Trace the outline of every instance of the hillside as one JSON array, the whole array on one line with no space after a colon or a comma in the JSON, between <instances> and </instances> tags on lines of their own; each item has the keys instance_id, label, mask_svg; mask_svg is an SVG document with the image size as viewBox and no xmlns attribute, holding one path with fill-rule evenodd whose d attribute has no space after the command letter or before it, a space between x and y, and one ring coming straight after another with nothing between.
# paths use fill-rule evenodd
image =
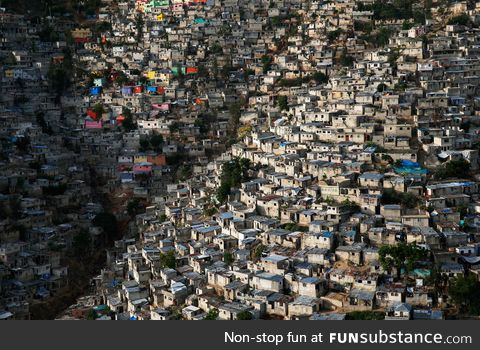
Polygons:
<instances>
[{"instance_id":1,"label":"hillside","mask_svg":"<svg viewBox=\"0 0 480 350\"><path fill-rule=\"evenodd\" d=\"M88 0L84 1L84 5L80 5L78 1L72 0L38 0L34 1L24 0L0 0L0 7L4 7L9 11L21 14L29 14L32 16L69 16L82 17L94 14L101 4L101 0Z\"/></svg>"}]
</instances>

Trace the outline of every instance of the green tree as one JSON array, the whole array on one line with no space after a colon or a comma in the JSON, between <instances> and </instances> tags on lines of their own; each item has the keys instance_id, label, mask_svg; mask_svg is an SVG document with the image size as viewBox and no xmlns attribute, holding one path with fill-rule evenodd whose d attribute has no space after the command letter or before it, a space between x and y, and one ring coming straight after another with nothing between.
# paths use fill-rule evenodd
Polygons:
<instances>
[{"instance_id":1,"label":"green tree","mask_svg":"<svg viewBox=\"0 0 480 350\"><path fill-rule=\"evenodd\" d=\"M217 42L218 43L214 43L209 49L209 53L210 52L215 55L218 55L223 53L223 49L221 45Z\"/></svg>"},{"instance_id":2,"label":"green tree","mask_svg":"<svg viewBox=\"0 0 480 350\"><path fill-rule=\"evenodd\" d=\"M348 210L352 212L356 212L360 211L361 208L360 207L357 203L351 201L348 199L344 199L346 200L342 201L341 205Z\"/></svg>"},{"instance_id":3,"label":"green tree","mask_svg":"<svg viewBox=\"0 0 480 350\"><path fill-rule=\"evenodd\" d=\"M400 53L398 49L394 49L390 51L387 56L387 60L390 65L391 66L395 68L396 68L397 64L397 60L399 59L400 55Z\"/></svg>"},{"instance_id":4,"label":"green tree","mask_svg":"<svg viewBox=\"0 0 480 350\"><path fill-rule=\"evenodd\" d=\"M212 309L208 311L208 312L204 318L204 320L217 320L219 313L218 309Z\"/></svg>"},{"instance_id":5,"label":"green tree","mask_svg":"<svg viewBox=\"0 0 480 350\"><path fill-rule=\"evenodd\" d=\"M254 250L254 260L259 261L262 256L263 251L264 253L265 248L266 247L262 244L260 244L256 246Z\"/></svg>"},{"instance_id":6,"label":"green tree","mask_svg":"<svg viewBox=\"0 0 480 350\"><path fill-rule=\"evenodd\" d=\"M180 165L176 173L177 174L177 178L181 180L182 181L184 181L191 177L193 173L193 168L191 164L184 164Z\"/></svg>"},{"instance_id":7,"label":"green tree","mask_svg":"<svg viewBox=\"0 0 480 350\"><path fill-rule=\"evenodd\" d=\"M239 312L236 317L237 320L252 320L253 318L253 317L252 313L246 310L242 310L244 311Z\"/></svg>"},{"instance_id":8,"label":"green tree","mask_svg":"<svg viewBox=\"0 0 480 350\"><path fill-rule=\"evenodd\" d=\"M117 220L114 214L106 212L103 212L96 215L92 221L94 226L102 228L106 236L105 238L109 241L113 240L117 236L118 230Z\"/></svg>"},{"instance_id":9,"label":"green tree","mask_svg":"<svg viewBox=\"0 0 480 350\"><path fill-rule=\"evenodd\" d=\"M402 30L407 30L411 29L414 25L414 23L413 22L409 22L405 20L404 20L402 24Z\"/></svg>"},{"instance_id":10,"label":"green tree","mask_svg":"<svg viewBox=\"0 0 480 350\"><path fill-rule=\"evenodd\" d=\"M85 257L90 255L92 246L91 247L92 242L91 237L88 231L86 230L81 230L73 239L72 244L73 252L76 257Z\"/></svg>"},{"instance_id":11,"label":"green tree","mask_svg":"<svg viewBox=\"0 0 480 350\"><path fill-rule=\"evenodd\" d=\"M394 163L393 159L390 155L386 154L384 154L381 156L381 160L384 161L388 162L390 164Z\"/></svg>"},{"instance_id":12,"label":"green tree","mask_svg":"<svg viewBox=\"0 0 480 350\"><path fill-rule=\"evenodd\" d=\"M94 15L101 5L101 0L88 0L84 2L84 8L85 14L90 16Z\"/></svg>"},{"instance_id":13,"label":"green tree","mask_svg":"<svg viewBox=\"0 0 480 350\"><path fill-rule=\"evenodd\" d=\"M97 115L100 119L105 111L104 107L102 103L98 103L94 105L93 110Z\"/></svg>"},{"instance_id":14,"label":"green tree","mask_svg":"<svg viewBox=\"0 0 480 350\"><path fill-rule=\"evenodd\" d=\"M301 78L295 78L293 79L281 79L278 83L279 86L284 87L289 87L298 86L302 84L303 83L303 79ZM308 77L306 78L307 82L311 79Z\"/></svg>"},{"instance_id":15,"label":"green tree","mask_svg":"<svg viewBox=\"0 0 480 350\"><path fill-rule=\"evenodd\" d=\"M448 293L453 302L458 306L461 311L476 315L480 315L480 283L474 275L470 274L466 276L460 276L452 280L448 288Z\"/></svg>"},{"instance_id":16,"label":"green tree","mask_svg":"<svg viewBox=\"0 0 480 350\"><path fill-rule=\"evenodd\" d=\"M126 132L130 132L131 131L137 129L137 123L134 121L132 113L130 109L126 107L123 107L122 110L122 114L125 118L123 122L122 121L122 126Z\"/></svg>"},{"instance_id":17,"label":"green tree","mask_svg":"<svg viewBox=\"0 0 480 350\"><path fill-rule=\"evenodd\" d=\"M379 29L374 33L369 34L361 36L362 39L372 44L376 47L386 46L385 45L389 43L389 39L393 33L392 29L387 28L383 27Z\"/></svg>"},{"instance_id":18,"label":"green tree","mask_svg":"<svg viewBox=\"0 0 480 350\"><path fill-rule=\"evenodd\" d=\"M169 268L173 269L176 268L176 261L175 252L172 250L171 250L164 254L161 254L160 257L160 266L163 268Z\"/></svg>"},{"instance_id":19,"label":"green tree","mask_svg":"<svg viewBox=\"0 0 480 350\"><path fill-rule=\"evenodd\" d=\"M137 42L141 42L142 39L144 34L143 32L144 22L145 24L143 16L141 13L137 14L135 20L136 20L136 24L135 24L137 31L136 36Z\"/></svg>"},{"instance_id":20,"label":"green tree","mask_svg":"<svg viewBox=\"0 0 480 350\"><path fill-rule=\"evenodd\" d=\"M127 116L122 123L122 125L126 132L129 132L133 130L137 129L137 123L133 121L133 120L132 116Z\"/></svg>"},{"instance_id":21,"label":"green tree","mask_svg":"<svg viewBox=\"0 0 480 350\"><path fill-rule=\"evenodd\" d=\"M139 147L140 152L144 152L148 150L150 148L150 144L149 139L141 137L139 141L140 149Z\"/></svg>"},{"instance_id":22,"label":"green tree","mask_svg":"<svg viewBox=\"0 0 480 350\"><path fill-rule=\"evenodd\" d=\"M323 84L328 83L328 76L325 74L321 72L315 72L312 76L313 79L319 84Z\"/></svg>"},{"instance_id":23,"label":"green tree","mask_svg":"<svg viewBox=\"0 0 480 350\"><path fill-rule=\"evenodd\" d=\"M452 25L459 25L468 26L472 23L469 16L466 14L464 13L453 17L448 20L447 24Z\"/></svg>"},{"instance_id":24,"label":"green tree","mask_svg":"<svg viewBox=\"0 0 480 350\"><path fill-rule=\"evenodd\" d=\"M50 125L49 126L45 119L45 113L42 111L37 111L36 113L35 111L36 120L39 125L42 129L42 132L48 134L48 135L52 135L53 133L53 131Z\"/></svg>"},{"instance_id":25,"label":"green tree","mask_svg":"<svg viewBox=\"0 0 480 350\"><path fill-rule=\"evenodd\" d=\"M406 243L402 242L395 245L385 245L381 247L378 252L379 254L379 259L382 266L385 270L390 271L394 268L396 268L397 278L400 278L401 270L404 269L407 273L413 270L415 266L415 263L426 258L427 256L427 251L419 247L414 243Z\"/></svg>"},{"instance_id":26,"label":"green tree","mask_svg":"<svg viewBox=\"0 0 480 350\"><path fill-rule=\"evenodd\" d=\"M223 164L222 169L221 180L221 184L216 193L216 198L220 203L224 203L230 193L232 187L236 187L240 186L240 184L248 179L248 170L250 169L251 163L249 159L243 158L236 158L232 160Z\"/></svg>"},{"instance_id":27,"label":"green tree","mask_svg":"<svg viewBox=\"0 0 480 350\"><path fill-rule=\"evenodd\" d=\"M140 150L143 152L148 150L152 150L157 152L161 151L164 140L162 135L155 133L148 137L142 137L140 140Z\"/></svg>"},{"instance_id":28,"label":"green tree","mask_svg":"<svg viewBox=\"0 0 480 350\"><path fill-rule=\"evenodd\" d=\"M466 178L470 177L470 163L463 159L458 160L453 160L448 162L439 168L435 171L434 175L436 179L457 178Z\"/></svg>"},{"instance_id":29,"label":"green tree","mask_svg":"<svg viewBox=\"0 0 480 350\"><path fill-rule=\"evenodd\" d=\"M308 231L308 227L298 225L297 223L291 222L283 225L283 228L290 231L294 232L296 231L300 231L305 232L303 231Z\"/></svg>"},{"instance_id":30,"label":"green tree","mask_svg":"<svg viewBox=\"0 0 480 350\"><path fill-rule=\"evenodd\" d=\"M385 318L385 313L380 311L355 311L347 313L346 318L348 320L384 320Z\"/></svg>"},{"instance_id":31,"label":"green tree","mask_svg":"<svg viewBox=\"0 0 480 350\"><path fill-rule=\"evenodd\" d=\"M344 51L341 55L339 59L339 63L340 65L345 67L349 67L353 66L354 60L353 56L349 55Z\"/></svg>"},{"instance_id":32,"label":"green tree","mask_svg":"<svg viewBox=\"0 0 480 350\"><path fill-rule=\"evenodd\" d=\"M377 85L377 92L383 92L387 90L388 88L388 87L385 83L381 83Z\"/></svg>"},{"instance_id":33,"label":"green tree","mask_svg":"<svg viewBox=\"0 0 480 350\"><path fill-rule=\"evenodd\" d=\"M223 203L225 203L231 190L230 183L226 182L225 183L221 183L221 184L217 190L216 194L216 198L218 202Z\"/></svg>"},{"instance_id":34,"label":"green tree","mask_svg":"<svg viewBox=\"0 0 480 350\"><path fill-rule=\"evenodd\" d=\"M170 133L174 133L179 131L180 130L180 126L181 126L179 122L173 121L175 122L173 122L169 125L169 129Z\"/></svg>"},{"instance_id":35,"label":"green tree","mask_svg":"<svg viewBox=\"0 0 480 350\"><path fill-rule=\"evenodd\" d=\"M343 29L340 28L333 31L328 32L327 37L327 38L329 42L333 42L335 40L342 34L345 32Z\"/></svg>"},{"instance_id":36,"label":"green tree","mask_svg":"<svg viewBox=\"0 0 480 350\"><path fill-rule=\"evenodd\" d=\"M140 202L139 199L136 198L128 202L127 206L127 210L128 214L132 217L134 217L140 212L142 207Z\"/></svg>"},{"instance_id":37,"label":"green tree","mask_svg":"<svg viewBox=\"0 0 480 350\"><path fill-rule=\"evenodd\" d=\"M371 5L364 6L365 9L372 10L374 13L374 19L380 20L399 19L409 19L413 17L413 11L412 6L414 2L413 0L399 0L391 1L377 0Z\"/></svg>"},{"instance_id":38,"label":"green tree","mask_svg":"<svg viewBox=\"0 0 480 350\"><path fill-rule=\"evenodd\" d=\"M407 208L414 208L418 205L419 201L418 197L411 193L405 192L399 192L392 189L385 189L382 195L381 200L382 204L399 204Z\"/></svg>"},{"instance_id":39,"label":"green tree","mask_svg":"<svg viewBox=\"0 0 480 350\"><path fill-rule=\"evenodd\" d=\"M174 153L166 157L167 163L168 164L173 166L177 166L185 162L188 157L186 154L178 152L179 153Z\"/></svg>"},{"instance_id":40,"label":"green tree","mask_svg":"<svg viewBox=\"0 0 480 350\"><path fill-rule=\"evenodd\" d=\"M237 136L237 131L239 127L240 123L241 111L241 104L239 103L235 103L228 106L229 114L230 114L227 126L227 134L231 144L232 144L237 141L236 140Z\"/></svg>"},{"instance_id":41,"label":"green tree","mask_svg":"<svg viewBox=\"0 0 480 350\"><path fill-rule=\"evenodd\" d=\"M238 161L238 166L240 171L241 177L241 181L246 181L248 178L248 171L251 167L251 162L249 159L245 158L240 158Z\"/></svg>"},{"instance_id":42,"label":"green tree","mask_svg":"<svg viewBox=\"0 0 480 350\"><path fill-rule=\"evenodd\" d=\"M217 213L218 212L217 208L213 207L208 208L204 209L204 215L209 217Z\"/></svg>"},{"instance_id":43,"label":"green tree","mask_svg":"<svg viewBox=\"0 0 480 350\"><path fill-rule=\"evenodd\" d=\"M224 262L228 265L231 265L234 261L234 259L232 253L228 252L224 252L224 259L223 257Z\"/></svg>"},{"instance_id":44,"label":"green tree","mask_svg":"<svg viewBox=\"0 0 480 350\"><path fill-rule=\"evenodd\" d=\"M22 152L27 152L29 148L30 144L30 139L28 136L24 136L22 137L18 137L16 141L15 140L15 145L19 151L20 150Z\"/></svg>"},{"instance_id":45,"label":"green tree","mask_svg":"<svg viewBox=\"0 0 480 350\"><path fill-rule=\"evenodd\" d=\"M66 66L63 64L55 64L51 62L47 73L47 77L51 88L57 95L61 95L71 84L71 72L67 70Z\"/></svg>"},{"instance_id":46,"label":"green tree","mask_svg":"<svg viewBox=\"0 0 480 350\"><path fill-rule=\"evenodd\" d=\"M89 320L94 320L98 318L98 315L96 311L92 308L90 309L89 309L86 315L86 319Z\"/></svg>"},{"instance_id":47,"label":"green tree","mask_svg":"<svg viewBox=\"0 0 480 350\"><path fill-rule=\"evenodd\" d=\"M289 109L288 108L288 100L287 96L281 95L283 96L279 96L278 99L277 104L281 111Z\"/></svg>"},{"instance_id":48,"label":"green tree","mask_svg":"<svg viewBox=\"0 0 480 350\"><path fill-rule=\"evenodd\" d=\"M271 69L272 63L272 57L267 55L263 55L261 58L262 66L263 73L265 74Z\"/></svg>"},{"instance_id":49,"label":"green tree","mask_svg":"<svg viewBox=\"0 0 480 350\"><path fill-rule=\"evenodd\" d=\"M163 136L159 134L154 133L150 138L150 143L153 150L157 151L157 152L161 150L161 147L164 141Z\"/></svg>"},{"instance_id":50,"label":"green tree","mask_svg":"<svg viewBox=\"0 0 480 350\"><path fill-rule=\"evenodd\" d=\"M63 195L67 189L67 185L65 184L60 184L58 185L52 185L44 187L43 187L42 191L45 196L52 196Z\"/></svg>"}]
</instances>

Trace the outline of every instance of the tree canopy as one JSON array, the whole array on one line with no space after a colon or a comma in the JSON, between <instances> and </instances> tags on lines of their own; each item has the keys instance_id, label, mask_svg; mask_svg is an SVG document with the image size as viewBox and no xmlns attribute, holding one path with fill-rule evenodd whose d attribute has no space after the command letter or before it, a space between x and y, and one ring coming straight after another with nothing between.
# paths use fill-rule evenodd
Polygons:
<instances>
[{"instance_id":1,"label":"tree canopy","mask_svg":"<svg viewBox=\"0 0 480 350\"><path fill-rule=\"evenodd\" d=\"M91 251L91 246L92 242L91 237L88 231L84 230L81 230L73 239L72 246L74 255L78 257L85 257L90 255Z\"/></svg>"},{"instance_id":2,"label":"tree canopy","mask_svg":"<svg viewBox=\"0 0 480 350\"><path fill-rule=\"evenodd\" d=\"M236 317L237 320L252 320L253 318L253 316L249 311L245 310L240 312L239 312Z\"/></svg>"},{"instance_id":3,"label":"tree canopy","mask_svg":"<svg viewBox=\"0 0 480 350\"><path fill-rule=\"evenodd\" d=\"M381 265L385 270L390 271L394 268L396 268L397 278L399 278L403 268L407 273L413 270L417 261L425 259L427 256L427 251L424 249L419 247L414 243L407 243L401 242L395 245L384 245L378 250Z\"/></svg>"},{"instance_id":4,"label":"tree canopy","mask_svg":"<svg viewBox=\"0 0 480 350\"><path fill-rule=\"evenodd\" d=\"M141 151L153 150L154 151L159 152L162 150L162 146L164 142L163 136L159 134L155 133L151 135L146 137L141 138L140 141L140 147Z\"/></svg>"},{"instance_id":5,"label":"tree canopy","mask_svg":"<svg viewBox=\"0 0 480 350\"><path fill-rule=\"evenodd\" d=\"M92 222L94 226L102 228L105 234L107 239L109 240L113 239L116 235L118 231L117 220L114 214L112 214L107 212L103 212L96 215Z\"/></svg>"},{"instance_id":6,"label":"tree canopy","mask_svg":"<svg viewBox=\"0 0 480 350\"><path fill-rule=\"evenodd\" d=\"M240 186L240 184L248 179L248 171L251 165L250 160L245 158L236 158L222 165L221 184L217 191L216 196L217 200L221 203L224 203L227 199L232 187L236 187Z\"/></svg>"},{"instance_id":7,"label":"tree canopy","mask_svg":"<svg viewBox=\"0 0 480 350\"><path fill-rule=\"evenodd\" d=\"M219 311L216 309L211 309L206 315L204 318L204 320L216 320L218 317Z\"/></svg>"},{"instance_id":8,"label":"tree canopy","mask_svg":"<svg viewBox=\"0 0 480 350\"><path fill-rule=\"evenodd\" d=\"M471 20L469 16L465 13L458 15L453 17L448 20L447 24L452 25L462 25L467 26L471 24Z\"/></svg>"},{"instance_id":9,"label":"tree canopy","mask_svg":"<svg viewBox=\"0 0 480 350\"><path fill-rule=\"evenodd\" d=\"M476 315L480 314L480 283L474 275L471 274L466 276L460 276L452 280L448 288L449 295L454 303L463 311Z\"/></svg>"},{"instance_id":10,"label":"tree canopy","mask_svg":"<svg viewBox=\"0 0 480 350\"><path fill-rule=\"evenodd\" d=\"M348 320L384 320L385 318L385 313L380 311L354 311L347 313L346 318Z\"/></svg>"},{"instance_id":11,"label":"tree canopy","mask_svg":"<svg viewBox=\"0 0 480 350\"><path fill-rule=\"evenodd\" d=\"M173 250L171 250L164 254L162 253L160 256L160 266L163 268L169 268L173 269L176 268L176 259L175 254Z\"/></svg>"},{"instance_id":12,"label":"tree canopy","mask_svg":"<svg viewBox=\"0 0 480 350\"><path fill-rule=\"evenodd\" d=\"M415 208L419 202L419 198L412 193L396 191L392 189L385 189L383 193L381 198L382 204L399 204L407 208Z\"/></svg>"},{"instance_id":13,"label":"tree canopy","mask_svg":"<svg viewBox=\"0 0 480 350\"><path fill-rule=\"evenodd\" d=\"M287 96L281 95L283 96L279 96L277 101L278 107L279 107L281 111L289 109L288 108L288 100Z\"/></svg>"},{"instance_id":14,"label":"tree canopy","mask_svg":"<svg viewBox=\"0 0 480 350\"><path fill-rule=\"evenodd\" d=\"M233 253L228 252L224 252L224 260L223 258L224 262L228 265L230 265L234 262L234 258L232 254Z\"/></svg>"},{"instance_id":15,"label":"tree canopy","mask_svg":"<svg viewBox=\"0 0 480 350\"><path fill-rule=\"evenodd\" d=\"M377 0L372 4L367 4L359 3L358 10L362 11L367 10L373 11L374 15L374 19L379 20L402 19L412 19L418 23L424 23L424 18L428 13L429 9L427 8L425 12L418 10L414 9L413 5L417 2L413 0L395 0L391 1L383 0Z\"/></svg>"},{"instance_id":16,"label":"tree canopy","mask_svg":"<svg viewBox=\"0 0 480 350\"><path fill-rule=\"evenodd\" d=\"M470 175L470 163L463 159L458 160L454 160L447 162L444 166L440 167L435 171L434 175L436 179L457 178L468 178Z\"/></svg>"}]
</instances>

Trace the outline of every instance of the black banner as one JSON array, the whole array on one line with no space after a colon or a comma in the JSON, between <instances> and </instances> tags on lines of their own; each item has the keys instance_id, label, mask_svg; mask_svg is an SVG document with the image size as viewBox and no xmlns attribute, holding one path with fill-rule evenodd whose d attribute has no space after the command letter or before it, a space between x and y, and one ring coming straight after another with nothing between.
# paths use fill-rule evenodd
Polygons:
<instances>
[{"instance_id":1,"label":"black banner","mask_svg":"<svg viewBox=\"0 0 480 350\"><path fill-rule=\"evenodd\" d=\"M104 322L95 321L77 322L25 321L3 322L0 331L0 341L3 349L22 349L28 347L55 349L75 348L90 349L101 348L123 350L145 347L153 349L171 348L186 349L190 348L237 349L303 349L383 349L387 346L391 349L434 349L471 349L478 348L478 323L474 321L325 321L212 321L170 321L144 321Z\"/></svg>"}]
</instances>

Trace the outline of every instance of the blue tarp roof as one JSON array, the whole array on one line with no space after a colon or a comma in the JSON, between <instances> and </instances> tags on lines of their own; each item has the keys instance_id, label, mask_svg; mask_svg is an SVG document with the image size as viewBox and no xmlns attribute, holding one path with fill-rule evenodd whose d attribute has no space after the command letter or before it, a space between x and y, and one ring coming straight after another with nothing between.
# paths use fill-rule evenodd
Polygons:
<instances>
[{"instance_id":1,"label":"blue tarp roof","mask_svg":"<svg viewBox=\"0 0 480 350\"><path fill-rule=\"evenodd\" d=\"M421 167L419 163L408 160L401 160L401 166L397 167L394 167L394 171L398 173L408 173L425 174L427 173L427 169Z\"/></svg>"}]
</instances>

